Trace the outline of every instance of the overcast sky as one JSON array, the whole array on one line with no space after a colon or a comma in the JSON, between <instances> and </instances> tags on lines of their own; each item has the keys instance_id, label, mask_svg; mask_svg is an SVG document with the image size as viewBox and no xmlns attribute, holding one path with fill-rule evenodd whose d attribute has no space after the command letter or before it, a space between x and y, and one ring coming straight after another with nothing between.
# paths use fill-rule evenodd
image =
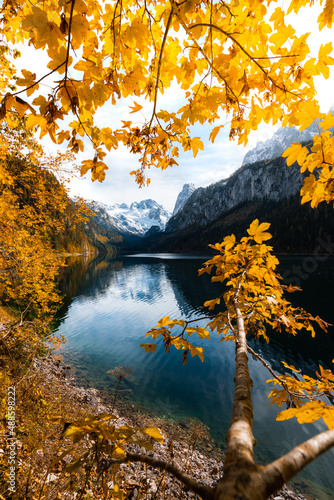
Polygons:
<instances>
[{"instance_id":1,"label":"overcast sky","mask_svg":"<svg viewBox=\"0 0 334 500\"><path fill-rule=\"evenodd\" d=\"M208 141L210 128L206 126L196 126L193 130L193 136L200 136L205 146L204 151L199 151L195 159L190 152L184 153L180 151L180 156L177 160L179 165L164 171L154 168L147 172L151 180L151 186L139 189L129 174L131 170L137 169L139 165L135 156L127 151L125 147L121 147L116 151L112 150L104 159L109 168L104 183L92 182L89 174L83 178L71 180L70 191L72 195L79 195L87 199L92 199L109 204L138 201L149 198L154 199L172 212L178 194L185 183L194 183L196 187L203 187L227 177L241 166L243 158L247 151L255 146L257 142L266 140L272 136L277 127L273 128L265 124L249 136L249 144L245 147L239 146L234 142L228 140L228 126L217 136L215 145ZM326 28L319 34L315 22L317 15L315 9L308 7L303 10L303 14L289 16L292 26L296 29L298 34L311 32L308 42L314 55L317 55L320 45L333 40L333 34ZM127 104L133 105L133 99L128 98L126 102L119 102L116 107L106 105L96 114L96 125L117 128L121 119L128 115ZM316 83L321 110L327 112L334 102L333 92L334 84L334 72L332 69L329 80L317 76ZM34 68L37 74L44 71L46 58L40 50L33 52L32 47L21 49L23 56L20 62L16 61L16 66L30 69ZM160 108L174 111L182 105L175 87L159 98ZM86 140L87 148L83 154L78 155L78 160L93 158L94 154L89 148L89 144ZM57 147L47 139L43 139L46 151L53 153ZM146 118L150 116L151 104L147 103L142 110ZM138 116L143 120L139 113L132 116Z\"/></svg>"}]
</instances>

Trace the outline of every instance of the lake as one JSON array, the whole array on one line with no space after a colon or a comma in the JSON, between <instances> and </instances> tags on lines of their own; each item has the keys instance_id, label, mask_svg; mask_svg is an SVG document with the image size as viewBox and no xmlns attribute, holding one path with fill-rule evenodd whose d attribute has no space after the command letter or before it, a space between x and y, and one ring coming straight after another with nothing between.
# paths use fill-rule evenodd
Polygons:
<instances>
[{"instance_id":1,"label":"lake","mask_svg":"<svg viewBox=\"0 0 334 500\"><path fill-rule=\"evenodd\" d=\"M234 389L233 382L235 369L233 344L223 342L213 333L210 341L197 341L206 350L203 364L198 357L189 357L186 365L182 367L182 355L173 348L168 355L160 343L155 354L145 352L139 345L150 340L144 338L145 333L153 327L161 317L195 319L203 315L202 303L219 295L219 284L212 284L207 274L197 278L197 271L208 257L199 256L164 254L139 254L110 259L96 258L90 261L86 258L68 259L68 266L61 272L60 289L65 295L64 304L59 313L55 330L68 339L61 353L75 369L81 383L89 384L113 395L115 380L105 372L119 366L129 367L135 375L135 383L125 381L122 386L123 394L156 416L177 421L189 417L196 417L209 426L217 447L224 449L226 432L230 421ZM251 358L249 364L254 386L252 392L254 411L254 435L257 441L255 452L256 459L262 463L272 460L318 432L327 429L321 420L313 424L299 425L295 419L285 422L275 422L279 407L269 404L268 395L272 386L266 382L271 376L259 361ZM281 360L300 368L304 373L314 377L319 363L325 368L333 367L331 361L334 357L334 335L332 327L327 334L320 331L314 340L306 331L293 338L284 333L271 335L270 344L251 338L250 345L278 372L285 372ZM333 299L334 259L324 257L320 260L313 257L291 257L281 256L280 272L295 285L302 284L303 292L291 294L289 298L330 323L334 323ZM334 498L334 452L330 451L308 467L291 484L297 491L322 500Z\"/></svg>"}]
</instances>

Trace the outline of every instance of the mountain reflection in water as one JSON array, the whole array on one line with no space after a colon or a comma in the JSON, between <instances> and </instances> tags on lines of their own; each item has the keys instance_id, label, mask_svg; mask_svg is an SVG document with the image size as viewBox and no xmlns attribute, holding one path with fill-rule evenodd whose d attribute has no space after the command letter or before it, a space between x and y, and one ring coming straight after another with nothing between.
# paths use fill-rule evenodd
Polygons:
<instances>
[{"instance_id":1,"label":"mountain reflection in water","mask_svg":"<svg viewBox=\"0 0 334 500\"><path fill-rule=\"evenodd\" d=\"M78 370L84 369L89 383L98 387L104 386L112 395L113 385L105 372L117 366L127 366L135 373L136 381L132 393L133 399L157 414L178 420L188 416L196 416L209 426L218 446L224 447L226 433L230 420L234 389L233 382L235 372L233 343L221 342L214 333L211 341L198 340L198 345L205 347L205 360L203 364L197 357L189 359L187 365L182 367L181 353L173 349L167 355L160 341L155 354L146 354L139 344L145 342L144 335L163 317L194 319L208 313L202 309L203 302L221 294L219 283L211 284L208 275L197 276L197 271L206 259L158 254L131 256L107 260L97 258L90 262L74 258L63 271L60 281L60 289L66 296L58 317L56 330L68 339L62 354L72 353L71 360L80 359ZM275 458L325 428L322 420L312 424L299 425L294 419L287 422L276 422L275 418L280 409L269 404L268 395L272 387L266 380L272 378L260 362L251 358L249 364L254 386L252 393L254 409L254 435L257 441L255 452L256 459L264 463ZM263 340L250 339L251 347L261 354L275 371L284 373L283 360L301 369L303 373L313 376L320 363L325 368L331 368L334 355L334 336L332 328L327 334L319 332L314 340L307 331L291 338L286 334L270 334L271 340L268 345ZM289 298L330 323L334 323L332 303L332 288L334 280L334 261L328 258L302 285L304 291ZM293 484L315 498L326 500L334 497L334 454L330 451L307 468ZM280 270L287 269L299 259L285 257Z\"/></svg>"}]
</instances>

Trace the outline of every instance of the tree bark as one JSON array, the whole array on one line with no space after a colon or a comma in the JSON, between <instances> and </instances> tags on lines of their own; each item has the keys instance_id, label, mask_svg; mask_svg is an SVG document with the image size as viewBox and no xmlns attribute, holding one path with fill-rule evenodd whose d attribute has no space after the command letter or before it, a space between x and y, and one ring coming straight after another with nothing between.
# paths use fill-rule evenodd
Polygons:
<instances>
[{"instance_id":1,"label":"tree bark","mask_svg":"<svg viewBox=\"0 0 334 500\"><path fill-rule=\"evenodd\" d=\"M253 419L253 410L251 396L252 381L249 375L245 326L238 302L238 289L233 302L236 315L237 325L235 329L235 338L236 344L235 351L236 369L234 398L231 423L226 437L227 441L227 446L224 464L224 476L215 488L204 485L186 475L182 471L172 464L140 454L128 453L126 458L112 463L120 463L128 461L137 461L146 463L154 467L165 470L173 475L179 480L190 490L197 494L204 500L265 500L301 471L308 464L334 446L334 429L324 432L299 445L285 455L265 466L260 466L254 462L253 449L254 440L252 431Z\"/></svg>"},{"instance_id":2,"label":"tree bark","mask_svg":"<svg viewBox=\"0 0 334 500\"><path fill-rule=\"evenodd\" d=\"M127 452L126 458L119 460L112 460L110 464L115 463L138 462L145 463L155 468L163 470L172 474L176 478L180 481L191 491L197 494L204 500L213 500L214 494L214 488L205 485L200 483L189 476L185 474L176 466L163 460L157 459L149 456L136 453Z\"/></svg>"},{"instance_id":3,"label":"tree bark","mask_svg":"<svg viewBox=\"0 0 334 500\"><path fill-rule=\"evenodd\" d=\"M247 494L249 491L251 476L258 471L259 467L255 464L253 454L253 445L254 439L252 431L253 419L253 410L251 398L251 389L253 384L249 375L247 349L246 335L243 318L238 303L238 291L234 300L234 307L237 319L235 356L236 364L236 370L234 399L231 424L227 434L227 446L224 464L224 477L221 483L216 487L215 498L233 499L240 498L248 498Z\"/></svg>"},{"instance_id":4,"label":"tree bark","mask_svg":"<svg viewBox=\"0 0 334 500\"><path fill-rule=\"evenodd\" d=\"M334 446L334 429L320 433L317 435L297 446L289 452L263 468L263 480L267 485L267 489L270 493L281 487L301 471L303 468Z\"/></svg>"}]
</instances>

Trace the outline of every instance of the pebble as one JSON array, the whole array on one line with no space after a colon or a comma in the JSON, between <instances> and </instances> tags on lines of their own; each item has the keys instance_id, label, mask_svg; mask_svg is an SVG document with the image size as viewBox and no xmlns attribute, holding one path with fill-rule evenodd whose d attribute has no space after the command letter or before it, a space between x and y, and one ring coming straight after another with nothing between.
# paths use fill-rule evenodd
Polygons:
<instances>
[{"instance_id":1,"label":"pebble","mask_svg":"<svg viewBox=\"0 0 334 500\"><path fill-rule=\"evenodd\" d=\"M136 500L142 497L146 485L146 496L148 500L153 498L157 500L161 498L157 492L159 487L163 490L164 498L170 500L179 498L182 490L182 498L194 500L200 498L192 492L187 492L179 482L170 476L149 466L145 467L143 463L122 464L119 468L122 472L123 483L127 490L127 499ZM170 438L164 434L164 444L155 443L153 451L148 452L137 445L129 445L128 451L146 453L150 456L171 462L185 472L209 486L215 486L223 476L223 462L205 456L197 450L193 451L190 460L188 445L173 440L173 458L171 458L169 450ZM52 377L57 377L58 381L80 406L89 406L92 413L100 413L111 412L110 408L102 404L98 390L92 388L88 389L81 387L77 387L74 379L63 377L71 367L67 366L63 367L50 356L45 359L35 359L34 364L35 370L42 372L45 378L52 382ZM303 496L295 493L285 485L280 491L270 497L270 500L307 500ZM53 482L61 478L58 474L48 474L47 482ZM124 417L117 419L116 425L119 427L128 423ZM69 500L75 500L76 496L70 492L66 492L65 498ZM115 486L111 480L108 485L111 489ZM43 455L43 450L37 450L36 454ZM112 410L113 414L119 417L117 410ZM73 458L68 456L66 462ZM187 423L181 423L185 428ZM159 483L163 483L163 488Z\"/></svg>"}]
</instances>

